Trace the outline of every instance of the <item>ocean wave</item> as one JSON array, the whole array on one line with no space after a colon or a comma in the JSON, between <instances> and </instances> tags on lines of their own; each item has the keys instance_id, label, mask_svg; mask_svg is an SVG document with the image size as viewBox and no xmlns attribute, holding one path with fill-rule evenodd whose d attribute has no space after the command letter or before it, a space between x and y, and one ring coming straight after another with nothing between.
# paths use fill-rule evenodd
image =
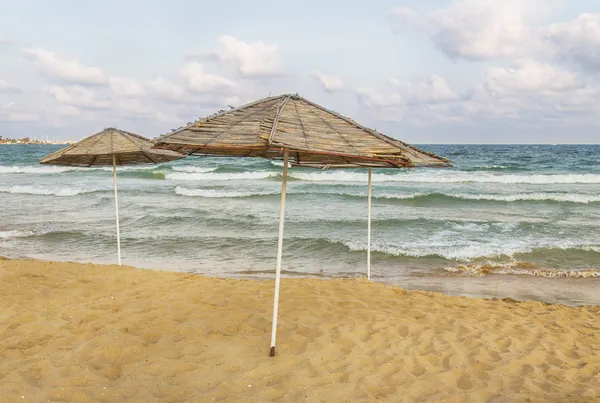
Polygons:
<instances>
[{"instance_id":1,"label":"ocean wave","mask_svg":"<svg viewBox=\"0 0 600 403\"><path fill-rule=\"evenodd\" d=\"M475 259L488 258L500 258L505 257L512 258L518 255L525 255L535 253L546 255L554 250L562 253L567 250L583 252L600 252L600 247L596 245L582 244L569 241L548 241L535 243L526 239L511 242L507 239L498 239L493 243L482 243L442 241L436 241L432 239L419 242L405 242L399 245L377 242L372 243L371 251L393 256L417 258L437 257L449 260L468 262ZM331 240L331 242L343 244L352 251L366 251L366 242L362 240Z\"/></svg>"},{"instance_id":2,"label":"ocean wave","mask_svg":"<svg viewBox=\"0 0 600 403\"><path fill-rule=\"evenodd\" d=\"M571 193L547 193L539 192L537 193L503 194L479 194L457 193L443 193L438 195L459 199L476 200L503 201L505 202L526 201L543 201L566 202L587 204L590 203L600 202L600 195ZM434 193L427 196L435 195Z\"/></svg>"},{"instance_id":3,"label":"ocean wave","mask_svg":"<svg viewBox=\"0 0 600 403\"><path fill-rule=\"evenodd\" d=\"M112 166L76 167L78 166L58 166L44 165L36 166L29 165L25 166L0 166L0 174L42 174L40 175L54 174L83 171L97 171L112 172L113 170ZM117 166L117 172L142 171L158 169L162 164L153 165L152 163L148 165L122 166Z\"/></svg>"},{"instance_id":4,"label":"ocean wave","mask_svg":"<svg viewBox=\"0 0 600 403\"><path fill-rule=\"evenodd\" d=\"M215 171L218 168L214 167L205 167L185 166L172 166L171 168L172 170L177 172L192 173L206 173Z\"/></svg>"},{"instance_id":5,"label":"ocean wave","mask_svg":"<svg viewBox=\"0 0 600 403\"><path fill-rule=\"evenodd\" d=\"M0 239L4 239L15 238L31 236L34 233L30 232L28 232L22 231L15 230L11 231L0 231Z\"/></svg>"},{"instance_id":6,"label":"ocean wave","mask_svg":"<svg viewBox=\"0 0 600 403\"><path fill-rule=\"evenodd\" d=\"M23 185L25 186L15 185L16 186L4 187L0 187L0 193L25 194L37 195L52 196L60 196L64 197L73 196L86 193L91 193L106 190L104 189L87 189L66 187L50 188L46 188L31 186Z\"/></svg>"},{"instance_id":7,"label":"ocean wave","mask_svg":"<svg viewBox=\"0 0 600 403\"><path fill-rule=\"evenodd\" d=\"M66 172L79 170L84 168L71 167L53 166L0 166L0 174L6 173L13 174L19 174L23 173L28 174L53 174Z\"/></svg>"},{"instance_id":8,"label":"ocean wave","mask_svg":"<svg viewBox=\"0 0 600 403\"><path fill-rule=\"evenodd\" d=\"M431 201L449 199L479 200L504 202L535 201L565 202L587 204L600 202L600 195L572 193L545 193L541 192L535 193L501 194L481 194L459 193L439 193L435 192L431 193L418 192L405 194L399 193L377 193L372 196L375 199L400 200L416 200L418 199ZM209 191L201 189L190 189L178 187L177 194L188 196L194 196L220 198L237 198L275 195L281 193L278 191ZM361 192L326 190L320 191L299 189L297 190L289 190L287 194L322 195L327 195L366 198L367 192Z\"/></svg>"},{"instance_id":9,"label":"ocean wave","mask_svg":"<svg viewBox=\"0 0 600 403\"><path fill-rule=\"evenodd\" d=\"M186 196L194 197L217 198L240 198L257 196L274 195L279 194L276 192L254 192L250 191L228 190L202 189L191 189L183 187L177 186L175 189L175 193L179 195Z\"/></svg>"},{"instance_id":10,"label":"ocean wave","mask_svg":"<svg viewBox=\"0 0 600 403\"><path fill-rule=\"evenodd\" d=\"M254 180L265 179L278 176L278 173L266 171L259 171L257 172L245 172L223 173L216 173L212 172L202 173L191 173L177 172L164 174L167 179L186 181L220 181L243 180Z\"/></svg>"},{"instance_id":11,"label":"ocean wave","mask_svg":"<svg viewBox=\"0 0 600 403\"><path fill-rule=\"evenodd\" d=\"M390 174L376 173L371 176L373 182L452 183L493 183L516 184L600 184L600 174L498 174L483 172L472 173L461 171L430 171L409 172ZM331 182L367 182L367 174L363 173L344 171L316 172L296 172L292 170L288 175L293 179L316 182L322 181Z\"/></svg>"},{"instance_id":12,"label":"ocean wave","mask_svg":"<svg viewBox=\"0 0 600 403\"><path fill-rule=\"evenodd\" d=\"M577 270L567 270L548 268L539 268L535 263L518 261L507 262L501 264L490 262L482 264L464 265L460 265L453 267L446 267L442 269L449 274L463 276L483 276L492 274L505 275L523 275L536 276L550 278L585 278L600 277L600 270L589 269Z\"/></svg>"}]
</instances>

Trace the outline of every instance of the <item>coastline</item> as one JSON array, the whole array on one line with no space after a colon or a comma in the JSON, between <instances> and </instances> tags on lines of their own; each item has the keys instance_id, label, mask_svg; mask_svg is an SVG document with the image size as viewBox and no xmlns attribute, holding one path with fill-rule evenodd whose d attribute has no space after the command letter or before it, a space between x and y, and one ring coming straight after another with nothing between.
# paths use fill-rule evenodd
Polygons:
<instances>
[{"instance_id":1,"label":"coastline","mask_svg":"<svg viewBox=\"0 0 600 403\"><path fill-rule=\"evenodd\" d=\"M514 401L596 401L600 396L600 348L597 342L600 319L600 306L571 307L533 302L455 297L433 292L409 291L393 286L356 279L286 279L282 282L277 357L267 357L271 320L273 280L255 281L126 267L30 260L0 260L0 308L3 317L0 333L0 354L8 359L0 361L0 394L10 402L49 400L84 401L224 401L232 398L249 401L443 401L447 402Z\"/></svg>"}]
</instances>

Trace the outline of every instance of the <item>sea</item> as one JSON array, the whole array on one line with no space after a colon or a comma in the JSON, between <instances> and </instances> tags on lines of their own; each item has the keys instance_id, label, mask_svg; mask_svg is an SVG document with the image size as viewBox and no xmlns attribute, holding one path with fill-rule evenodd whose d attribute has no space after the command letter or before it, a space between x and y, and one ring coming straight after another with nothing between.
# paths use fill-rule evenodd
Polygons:
<instances>
[{"instance_id":1,"label":"sea","mask_svg":"<svg viewBox=\"0 0 600 403\"><path fill-rule=\"evenodd\" d=\"M423 145L417 147L452 159L453 168L373 169L372 230L372 280L414 289L471 297L507 298L573 305L600 305L600 145ZM123 264L144 268L251 279L273 279L275 270L280 204L282 162L251 158L191 157L167 164L118 167L118 181ZM37 161L63 145L0 145L0 255L7 257L116 264L117 255L112 167L85 168L42 166ZM283 277L356 278L366 277L367 257L367 169L316 169L291 167L289 173L283 261Z\"/></svg>"}]
</instances>

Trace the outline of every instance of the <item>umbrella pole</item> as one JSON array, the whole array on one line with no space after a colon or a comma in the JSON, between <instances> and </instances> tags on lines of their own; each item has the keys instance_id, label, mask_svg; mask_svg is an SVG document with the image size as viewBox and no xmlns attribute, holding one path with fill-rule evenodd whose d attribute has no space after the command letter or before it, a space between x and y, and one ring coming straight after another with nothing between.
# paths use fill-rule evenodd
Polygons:
<instances>
[{"instance_id":1,"label":"umbrella pole","mask_svg":"<svg viewBox=\"0 0 600 403\"><path fill-rule=\"evenodd\" d=\"M372 186L372 170L370 167L368 170L368 208L367 243L367 277L370 281L371 275L371 208Z\"/></svg>"},{"instance_id":2,"label":"umbrella pole","mask_svg":"<svg viewBox=\"0 0 600 403\"><path fill-rule=\"evenodd\" d=\"M280 284L281 270L282 256L283 238L286 196L286 191L288 171L288 160L289 154L288 149L284 149L284 160L282 180L282 188L280 210L279 234L278 243L277 260L276 273L274 297L274 301L272 325L272 329L270 353L270 357L275 356L275 350L277 326L279 294Z\"/></svg>"},{"instance_id":3,"label":"umbrella pole","mask_svg":"<svg viewBox=\"0 0 600 403\"><path fill-rule=\"evenodd\" d=\"M117 156L113 155L113 168L114 190L115 205L116 219L117 242L118 254L118 265L121 266L121 256L120 237L119 218L118 195L117 189L116 170L116 157Z\"/></svg>"}]
</instances>

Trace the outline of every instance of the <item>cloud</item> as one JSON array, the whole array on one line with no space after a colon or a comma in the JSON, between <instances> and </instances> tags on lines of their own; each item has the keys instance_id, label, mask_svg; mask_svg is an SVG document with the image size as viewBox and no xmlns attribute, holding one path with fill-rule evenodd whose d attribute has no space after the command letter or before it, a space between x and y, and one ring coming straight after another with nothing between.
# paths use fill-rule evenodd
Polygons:
<instances>
[{"instance_id":1,"label":"cloud","mask_svg":"<svg viewBox=\"0 0 600 403\"><path fill-rule=\"evenodd\" d=\"M279 46L275 44L269 44L262 42L248 43L228 35L223 35L218 38L219 49L214 52L208 52L192 55L191 59L202 62L216 61L220 66L222 70L237 74L243 78L263 78L281 75L283 72L282 62L279 53Z\"/></svg>"},{"instance_id":2,"label":"cloud","mask_svg":"<svg viewBox=\"0 0 600 403\"><path fill-rule=\"evenodd\" d=\"M505 96L523 93L532 93L540 95L550 92L564 92L573 90L583 87L582 83L570 72L561 68L531 60L521 60L514 63L511 68L500 68L492 67L487 70L487 77L485 85L488 91L493 95Z\"/></svg>"},{"instance_id":3,"label":"cloud","mask_svg":"<svg viewBox=\"0 0 600 403\"><path fill-rule=\"evenodd\" d=\"M67 105L59 105L59 106L53 109L54 114L55 114L60 117L66 117L70 118L77 117L81 115L81 111L77 108L73 106Z\"/></svg>"},{"instance_id":4,"label":"cloud","mask_svg":"<svg viewBox=\"0 0 600 403\"><path fill-rule=\"evenodd\" d=\"M38 48L30 48L24 50L25 57L35 63L47 74L65 81L69 83L84 84L103 84L107 81L105 75L100 68L87 66L80 63L77 59Z\"/></svg>"},{"instance_id":5,"label":"cloud","mask_svg":"<svg viewBox=\"0 0 600 403\"><path fill-rule=\"evenodd\" d=\"M146 91L143 85L142 85L135 80L130 78L120 78L111 76L108 80L109 85L112 90L116 93L128 97L133 97L137 96L144 95Z\"/></svg>"},{"instance_id":6,"label":"cloud","mask_svg":"<svg viewBox=\"0 0 600 403\"><path fill-rule=\"evenodd\" d=\"M7 107L3 108L0 108L0 123L30 123L39 121L40 117L35 113L31 111L23 109L19 109L14 107Z\"/></svg>"},{"instance_id":7,"label":"cloud","mask_svg":"<svg viewBox=\"0 0 600 403\"><path fill-rule=\"evenodd\" d=\"M424 29L429 33L434 45L451 59L463 59L472 61L493 60L525 56L540 46L537 31L531 27L532 23L551 12L560 1L554 0L461 0L452 2L450 6L443 8L425 16L421 16L408 7L396 7L391 10L390 15L396 31L404 27Z\"/></svg>"},{"instance_id":8,"label":"cloud","mask_svg":"<svg viewBox=\"0 0 600 403\"><path fill-rule=\"evenodd\" d=\"M345 83L341 78L325 74L319 71L313 71L310 76L316 79L319 84L325 92L339 92L345 90Z\"/></svg>"},{"instance_id":9,"label":"cloud","mask_svg":"<svg viewBox=\"0 0 600 403\"><path fill-rule=\"evenodd\" d=\"M235 86L237 84L226 78L219 76L205 73L203 65L197 62L190 62L181 69L181 73L185 80L189 90L200 93L220 92Z\"/></svg>"},{"instance_id":10,"label":"cloud","mask_svg":"<svg viewBox=\"0 0 600 403\"><path fill-rule=\"evenodd\" d=\"M576 19L570 21L557 23L552 24L540 30L540 34L545 40L551 51L558 60L573 62L584 69L590 71L598 71L600 68L600 14L588 14L580 14Z\"/></svg>"},{"instance_id":11,"label":"cloud","mask_svg":"<svg viewBox=\"0 0 600 403\"><path fill-rule=\"evenodd\" d=\"M8 81L2 80L0 78L0 93L21 93L22 91L21 89L13 84L6 82Z\"/></svg>"},{"instance_id":12,"label":"cloud","mask_svg":"<svg viewBox=\"0 0 600 403\"><path fill-rule=\"evenodd\" d=\"M157 78L147 83L146 87L150 93L158 97L167 99L168 100L180 100L184 97L186 93L184 89L177 85L172 83L161 77L157 77Z\"/></svg>"},{"instance_id":13,"label":"cloud","mask_svg":"<svg viewBox=\"0 0 600 403\"><path fill-rule=\"evenodd\" d=\"M48 92L61 104L87 109L106 109L110 108L110 104L107 99L98 99L94 91L84 87L75 85L68 87L55 86L48 87Z\"/></svg>"},{"instance_id":14,"label":"cloud","mask_svg":"<svg viewBox=\"0 0 600 403\"><path fill-rule=\"evenodd\" d=\"M409 7L405 6L394 6L387 17L390 22L395 33L400 33L408 29L420 29L424 27L425 21L416 11Z\"/></svg>"},{"instance_id":15,"label":"cloud","mask_svg":"<svg viewBox=\"0 0 600 403\"><path fill-rule=\"evenodd\" d=\"M389 83L406 99L407 103L413 104L426 103L439 103L457 100L459 97L450 87L446 80L442 77L436 74L432 74L422 80L414 80L404 83L396 79L389 80Z\"/></svg>"}]
</instances>

